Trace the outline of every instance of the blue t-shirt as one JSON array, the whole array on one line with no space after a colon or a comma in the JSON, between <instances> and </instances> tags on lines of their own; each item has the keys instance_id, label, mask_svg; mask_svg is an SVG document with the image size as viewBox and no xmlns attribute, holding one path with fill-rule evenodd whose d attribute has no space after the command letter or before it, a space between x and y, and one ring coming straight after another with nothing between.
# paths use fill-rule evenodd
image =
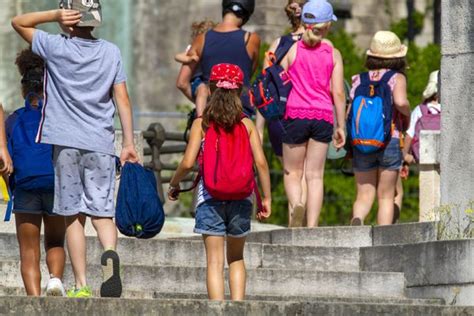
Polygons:
<instances>
[{"instance_id":1,"label":"blue t-shirt","mask_svg":"<svg viewBox=\"0 0 474 316\"><path fill-rule=\"evenodd\" d=\"M37 29L34 34L32 46L33 52L42 57L46 62L45 81L45 103L43 107L43 116L37 138L38 142L55 145L70 147L114 155L114 120L115 106L112 96L112 89L115 84L126 82L126 77L119 48L113 44L101 39L91 40L74 37L70 38L63 35L53 35Z\"/></svg>"}]
</instances>

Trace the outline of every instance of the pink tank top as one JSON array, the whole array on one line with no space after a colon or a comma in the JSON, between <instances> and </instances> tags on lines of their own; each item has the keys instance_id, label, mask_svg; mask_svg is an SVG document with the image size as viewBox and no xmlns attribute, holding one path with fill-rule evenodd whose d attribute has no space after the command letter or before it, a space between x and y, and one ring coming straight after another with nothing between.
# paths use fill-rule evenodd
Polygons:
<instances>
[{"instance_id":1,"label":"pink tank top","mask_svg":"<svg viewBox=\"0 0 474 316\"><path fill-rule=\"evenodd\" d=\"M310 47L299 40L295 60L288 70L289 75L292 81L293 85L287 104L285 117L296 119L310 119L325 120L333 125L333 101L330 89L330 83L334 67L333 54L333 48L324 42L314 47Z\"/></svg>"}]
</instances>

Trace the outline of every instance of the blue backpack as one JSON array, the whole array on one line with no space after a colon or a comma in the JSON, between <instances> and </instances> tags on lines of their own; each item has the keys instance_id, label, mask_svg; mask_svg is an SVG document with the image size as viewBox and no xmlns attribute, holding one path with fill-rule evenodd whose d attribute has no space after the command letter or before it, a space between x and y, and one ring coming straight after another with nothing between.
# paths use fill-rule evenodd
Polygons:
<instances>
[{"instance_id":1,"label":"blue backpack","mask_svg":"<svg viewBox=\"0 0 474 316\"><path fill-rule=\"evenodd\" d=\"M380 81L371 81L368 72L360 74L361 83L356 90L352 105L348 115L347 126L347 130L351 146L362 153L373 153L382 150L391 141L392 127L393 101L392 92L388 83L396 71L389 71L384 74Z\"/></svg>"},{"instance_id":2,"label":"blue backpack","mask_svg":"<svg viewBox=\"0 0 474 316\"><path fill-rule=\"evenodd\" d=\"M34 108L29 101L30 97L37 95L33 94L28 94L25 99L25 106L14 112L16 118L11 121L8 129L8 149L13 161L14 172L10 181L11 188L18 188L29 191L38 189L54 191L54 174L52 145L35 143L35 139L39 128L42 115L41 112L43 105L41 98L37 108Z\"/></svg>"},{"instance_id":3,"label":"blue backpack","mask_svg":"<svg viewBox=\"0 0 474 316\"><path fill-rule=\"evenodd\" d=\"M161 230L164 224L165 216L162 204L157 193L157 185L154 173L150 170L145 168L139 164L129 163L127 162L122 169L121 176L116 205L116 224L120 232L126 236L135 237L142 239L147 239L156 236Z\"/></svg>"},{"instance_id":4,"label":"blue backpack","mask_svg":"<svg viewBox=\"0 0 474 316\"><path fill-rule=\"evenodd\" d=\"M295 42L292 37L292 35L289 35L281 37L280 42L274 54L270 54L270 57L272 64L261 72L263 73L258 75L251 87L249 93L250 101L253 107L257 109L266 120L280 119L284 116L288 97L292 88L292 83L288 74L280 64Z\"/></svg>"}]
</instances>

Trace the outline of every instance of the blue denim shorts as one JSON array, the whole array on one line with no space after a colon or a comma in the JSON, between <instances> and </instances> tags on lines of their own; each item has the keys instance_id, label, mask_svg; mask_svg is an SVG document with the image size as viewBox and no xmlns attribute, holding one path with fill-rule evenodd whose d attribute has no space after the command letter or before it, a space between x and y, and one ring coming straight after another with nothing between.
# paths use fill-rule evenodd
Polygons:
<instances>
[{"instance_id":1,"label":"blue denim shorts","mask_svg":"<svg viewBox=\"0 0 474 316\"><path fill-rule=\"evenodd\" d=\"M353 168L355 172L364 172L369 171L380 168L380 169L393 170L399 170L402 165L402 152L400 146L400 138L392 138L392 139L386 148L382 151L374 153L368 154L361 153L356 149L354 147L353 154Z\"/></svg>"},{"instance_id":2,"label":"blue denim shorts","mask_svg":"<svg viewBox=\"0 0 474 316\"><path fill-rule=\"evenodd\" d=\"M51 190L34 190L28 191L17 188L14 191L13 209L13 213L18 214L29 214L40 215L45 214L50 215L54 215L52 212L54 200L54 192Z\"/></svg>"},{"instance_id":3,"label":"blue denim shorts","mask_svg":"<svg viewBox=\"0 0 474 316\"><path fill-rule=\"evenodd\" d=\"M244 237L250 232L251 220L251 216L253 208L251 200L225 201L211 199L200 204L196 209L195 224L194 232L199 234L215 236L228 236L237 238Z\"/></svg>"},{"instance_id":4,"label":"blue denim shorts","mask_svg":"<svg viewBox=\"0 0 474 316\"><path fill-rule=\"evenodd\" d=\"M198 88L201 84L205 84L204 80L203 80L202 76L197 76L193 78L192 77L191 84L191 88L192 98L195 99L196 99L197 94L197 90Z\"/></svg>"}]
</instances>

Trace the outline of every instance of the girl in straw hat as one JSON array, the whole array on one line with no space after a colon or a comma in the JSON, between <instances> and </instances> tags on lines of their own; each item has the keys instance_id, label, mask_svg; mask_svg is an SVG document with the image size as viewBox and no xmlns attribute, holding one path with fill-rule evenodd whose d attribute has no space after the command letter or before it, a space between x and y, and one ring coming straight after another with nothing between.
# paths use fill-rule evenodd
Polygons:
<instances>
[{"instance_id":1,"label":"girl in straw hat","mask_svg":"<svg viewBox=\"0 0 474 316\"><path fill-rule=\"evenodd\" d=\"M402 162L402 155L400 143L401 131L404 126L408 126L410 111L409 102L407 98L407 83L404 73L407 64L406 60L407 48L394 33L386 31L380 31L375 34L371 42L370 48L367 52L366 67L369 71L369 76L372 81L379 81L388 70L397 71L390 79L388 83L391 89L394 109L394 116L392 139L385 149L379 152L368 154L361 153L355 147L353 151L353 164L356 182L357 192L356 200L353 206L353 217L351 221L351 225L361 225L371 209L376 195L378 200L378 208L377 224L382 225L391 225L394 217L394 206L395 190ZM361 81L360 75L355 75L353 79L351 94L351 98L354 99L355 92Z\"/></svg>"}]
</instances>

